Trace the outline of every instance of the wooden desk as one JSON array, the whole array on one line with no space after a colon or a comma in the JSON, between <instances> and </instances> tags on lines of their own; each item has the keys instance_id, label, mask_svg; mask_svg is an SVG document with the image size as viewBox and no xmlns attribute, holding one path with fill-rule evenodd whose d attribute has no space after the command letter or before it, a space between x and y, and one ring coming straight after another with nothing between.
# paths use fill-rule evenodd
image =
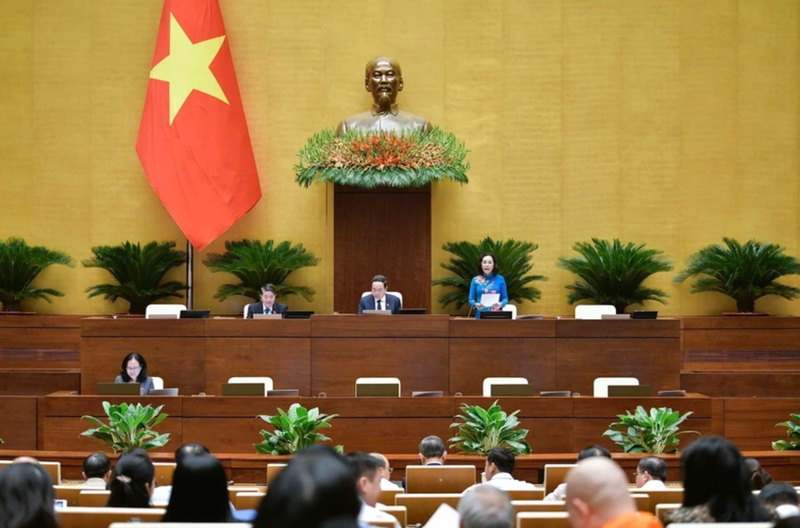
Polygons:
<instances>
[{"instance_id":1,"label":"wooden desk","mask_svg":"<svg viewBox=\"0 0 800 528\"><path fill-rule=\"evenodd\" d=\"M80 367L81 321L82 315L0 315L0 369L30 369L34 368L69 369Z\"/></svg>"},{"instance_id":2,"label":"wooden desk","mask_svg":"<svg viewBox=\"0 0 800 528\"><path fill-rule=\"evenodd\" d=\"M0 454L4 450L11 449L32 450L37 448L37 425L38 407L37 398L32 396L0 396L0 418L2 425L0 425L0 437L4 442L0 447Z\"/></svg>"}]
</instances>

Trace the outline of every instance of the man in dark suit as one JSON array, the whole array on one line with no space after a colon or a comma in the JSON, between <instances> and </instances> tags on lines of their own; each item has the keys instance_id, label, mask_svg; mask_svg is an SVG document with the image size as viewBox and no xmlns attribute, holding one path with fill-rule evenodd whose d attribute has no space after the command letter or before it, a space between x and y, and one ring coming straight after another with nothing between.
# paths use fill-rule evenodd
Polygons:
<instances>
[{"instance_id":1,"label":"man in dark suit","mask_svg":"<svg viewBox=\"0 0 800 528\"><path fill-rule=\"evenodd\" d=\"M261 297L262 301L254 303L248 305L246 314L246 318L250 319L253 318L254 314L283 314L287 309L286 305L275 302L276 298L276 291L273 285L267 284L261 288Z\"/></svg>"},{"instance_id":2,"label":"man in dark suit","mask_svg":"<svg viewBox=\"0 0 800 528\"><path fill-rule=\"evenodd\" d=\"M364 310L387 310L396 315L402 306L400 299L395 296L387 294L387 278L381 275L376 275L372 280L372 294L362 297L357 313L362 314Z\"/></svg>"}]
</instances>

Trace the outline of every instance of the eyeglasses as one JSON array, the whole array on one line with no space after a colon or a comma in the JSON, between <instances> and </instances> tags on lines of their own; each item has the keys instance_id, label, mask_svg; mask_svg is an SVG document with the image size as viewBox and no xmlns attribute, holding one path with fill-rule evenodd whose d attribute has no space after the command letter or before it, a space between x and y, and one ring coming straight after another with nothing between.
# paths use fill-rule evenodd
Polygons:
<instances>
[{"instance_id":1,"label":"eyeglasses","mask_svg":"<svg viewBox=\"0 0 800 528\"><path fill-rule=\"evenodd\" d=\"M129 366L125 368L128 371L139 371L143 368L140 366L137 367Z\"/></svg>"}]
</instances>

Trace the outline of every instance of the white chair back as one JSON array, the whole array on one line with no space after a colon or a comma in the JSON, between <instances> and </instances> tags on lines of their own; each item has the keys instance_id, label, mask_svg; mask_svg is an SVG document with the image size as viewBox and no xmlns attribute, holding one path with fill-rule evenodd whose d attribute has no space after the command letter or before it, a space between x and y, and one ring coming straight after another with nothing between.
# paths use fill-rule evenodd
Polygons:
<instances>
[{"instance_id":1,"label":"white chair back","mask_svg":"<svg viewBox=\"0 0 800 528\"><path fill-rule=\"evenodd\" d=\"M401 306L403 303L403 296L400 292L392 291L387 291L386 293L387 295L391 295L396 297L400 300ZM372 291L363 292L361 298L363 298L367 296L372 295Z\"/></svg>"},{"instance_id":2,"label":"white chair back","mask_svg":"<svg viewBox=\"0 0 800 528\"><path fill-rule=\"evenodd\" d=\"M630 377L599 377L594 380L593 389L593 397L608 397L608 387L612 385L615 386L638 386L640 381L636 378Z\"/></svg>"},{"instance_id":3,"label":"white chair back","mask_svg":"<svg viewBox=\"0 0 800 528\"><path fill-rule=\"evenodd\" d=\"M517 307L514 305L509 303L504 306L502 310L503 311L511 312L512 314L512 320L518 319L517 318Z\"/></svg>"},{"instance_id":4,"label":"white chair back","mask_svg":"<svg viewBox=\"0 0 800 528\"><path fill-rule=\"evenodd\" d=\"M529 383L527 378L517 377L489 377L484 379L483 384L483 397L491 397L492 385L526 385Z\"/></svg>"},{"instance_id":5,"label":"white chair back","mask_svg":"<svg viewBox=\"0 0 800 528\"><path fill-rule=\"evenodd\" d=\"M592 320L600 320L603 315L617 314L615 307L611 305L580 305L575 307L575 313L574 315L575 319Z\"/></svg>"},{"instance_id":6,"label":"white chair back","mask_svg":"<svg viewBox=\"0 0 800 528\"><path fill-rule=\"evenodd\" d=\"M230 377L227 383L236 384L259 383L264 383L265 396L267 395L267 391L273 390L273 381L271 377Z\"/></svg>"},{"instance_id":7,"label":"white chair back","mask_svg":"<svg viewBox=\"0 0 800 528\"><path fill-rule=\"evenodd\" d=\"M153 315L175 315L177 319L180 315L180 312L187 309L185 305L177 304L152 304L147 306L145 315L147 320Z\"/></svg>"},{"instance_id":8,"label":"white chair back","mask_svg":"<svg viewBox=\"0 0 800 528\"><path fill-rule=\"evenodd\" d=\"M153 388L157 390L162 390L164 387L164 383L163 378L154 376L150 378L153 380Z\"/></svg>"}]
</instances>

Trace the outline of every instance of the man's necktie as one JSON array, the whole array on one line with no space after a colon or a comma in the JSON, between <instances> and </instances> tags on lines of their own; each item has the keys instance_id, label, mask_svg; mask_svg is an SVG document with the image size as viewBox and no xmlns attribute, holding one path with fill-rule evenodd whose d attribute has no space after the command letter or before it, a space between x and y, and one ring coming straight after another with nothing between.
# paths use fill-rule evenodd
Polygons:
<instances>
[{"instance_id":1,"label":"man's necktie","mask_svg":"<svg viewBox=\"0 0 800 528\"><path fill-rule=\"evenodd\" d=\"M266 310L265 308L265 314L269 314L271 313L271 309L267 308Z\"/></svg>"},{"instance_id":2,"label":"man's necktie","mask_svg":"<svg viewBox=\"0 0 800 528\"><path fill-rule=\"evenodd\" d=\"M382 306L381 305L382 300L377 300L377 310L382 310Z\"/></svg>"}]
</instances>

